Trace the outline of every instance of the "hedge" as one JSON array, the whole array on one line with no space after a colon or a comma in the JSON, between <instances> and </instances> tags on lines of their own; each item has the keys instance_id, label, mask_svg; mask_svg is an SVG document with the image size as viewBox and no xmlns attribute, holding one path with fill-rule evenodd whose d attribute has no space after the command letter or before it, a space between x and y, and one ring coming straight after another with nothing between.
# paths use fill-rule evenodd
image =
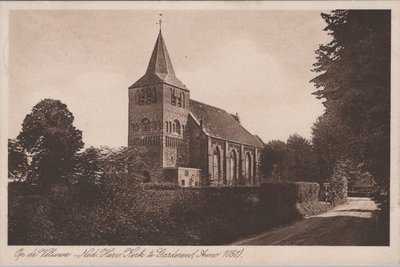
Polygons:
<instances>
[{"instance_id":1,"label":"hedge","mask_svg":"<svg viewBox=\"0 0 400 267\"><path fill-rule=\"evenodd\" d=\"M75 185L56 186L47 190L33 190L28 187L9 185L9 245L221 245L297 219L302 217L296 206L300 203L313 203L318 201L318 183L286 183L284 184L264 184L259 187L245 187L175 188L151 185L128 189L117 194L98 192L88 191Z\"/></svg>"}]
</instances>

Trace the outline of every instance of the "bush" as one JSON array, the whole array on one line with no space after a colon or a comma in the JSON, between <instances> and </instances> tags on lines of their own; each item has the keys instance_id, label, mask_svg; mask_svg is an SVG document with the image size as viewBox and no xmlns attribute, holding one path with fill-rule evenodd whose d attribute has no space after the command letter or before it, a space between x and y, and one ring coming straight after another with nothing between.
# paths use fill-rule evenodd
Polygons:
<instances>
[{"instance_id":1,"label":"bush","mask_svg":"<svg viewBox=\"0 0 400 267\"><path fill-rule=\"evenodd\" d=\"M180 188L177 184L173 183L159 183L152 182L148 183L144 183L143 185L144 189L162 190L176 190Z\"/></svg>"},{"instance_id":2,"label":"bush","mask_svg":"<svg viewBox=\"0 0 400 267\"><path fill-rule=\"evenodd\" d=\"M316 202L318 201L318 197L319 191L320 188L318 183L306 182L297 182L293 184L295 184L297 188L297 202L300 203L312 202Z\"/></svg>"},{"instance_id":3,"label":"bush","mask_svg":"<svg viewBox=\"0 0 400 267\"><path fill-rule=\"evenodd\" d=\"M302 217L297 208L297 203L312 203L317 199L318 185L311 183L285 183L265 184L259 187L183 188L175 189L169 184L156 185L152 184L145 185L126 183L128 176L116 177L112 175L105 177L106 184L95 187L98 192L91 197L86 196L87 191L81 189L78 184L72 185L59 185L50 187L37 194L21 186L23 192L19 192L18 186L10 185L9 216L9 245L174 245L221 245L264 230L270 227L286 223Z\"/></svg>"}]
</instances>

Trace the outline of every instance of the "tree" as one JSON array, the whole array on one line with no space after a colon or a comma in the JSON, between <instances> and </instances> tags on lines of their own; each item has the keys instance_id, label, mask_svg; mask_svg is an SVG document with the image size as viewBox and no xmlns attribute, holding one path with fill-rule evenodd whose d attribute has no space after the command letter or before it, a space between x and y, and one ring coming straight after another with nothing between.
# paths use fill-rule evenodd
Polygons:
<instances>
[{"instance_id":1,"label":"tree","mask_svg":"<svg viewBox=\"0 0 400 267\"><path fill-rule=\"evenodd\" d=\"M73 124L74 117L65 104L58 100L48 99L44 99L34 106L31 113L26 116L22 125L22 130L17 138L21 145L30 155L32 159L29 170L28 177L28 181L32 183L45 184L51 184L66 180L68 175L73 171L75 163L75 153L83 147L82 134Z\"/></svg>"},{"instance_id":2,"label":"tree","mask_svg":"<svg viewBox=\"0 0 400 267\"><path fill-rule=\"evenodd\" d=\"M333 169L338 161L351 159L352 161L357 162L362 161L361 155L362 155L364 149L364 143L360 142L360 139L353 135L351 128L342 124L335 123L335 121L330 118L329 114L325 113L324 115L319 117L312 127L312 143L318 165L319 174L321 178L321 181L329 179L333 172Z\"/></svg>"},{"instance_id":3,"label":"tree","mask_svg":"<svg viewBox=\"0 0 400 267\"><path fill-rule=\"evenodd\" d=\"M287 156L287 152L286 143L282 141L278 140L272 140L266 144L261 153L261 169L264 176L267 180L272 181L281 181L287 179L287 172L286 168L285 163Z\"/></svg>"},{"instance_id":4,"label":"tree","mask_svg":"<svg viewBox=\"0 0 400 267\"><path fill-rule=\"evenodd\" d=\"M146 168L145 164L139 156L136 149L131 147L121 147L117 149L103 148L101 164L102 176L100 180L99 189L102 196L102 203L96 210L96 216L102 223L101 230L107 235L102 239L107 239L109 244L113 244L122 243L127 244L136 238L133 229L137 228L137 221L140 220L138 214L143 213L146 204L143 199L144 195L144 190L142 186L143 176L143 172Z\"/></svg>"},{"instance_id":5,"label":"tree","mask_svg":"<svg viewBox=\"0 0 400 267\"><path fill-rule=\"evenodd\" d=\"M337 10L327 14L321 14L327 25L324 30L329 32L333 39L327 44L321 45L317 51L317 61L314 65L314 70L318 75L312 80L317 89L313 94L320 99L324 99L326 110L324 117L325 122L330 125L332 131L338 130L344 133L340 141L347 150L341 152L348 154L352 161L364 162L367 168L377 179L380 183L387 184L389 176L390 162L390 31L391 20L390 11L386 10Z\"/></svg>"},{"instance_id":6,"label":"tree","mask_svg":"<svg viewBox=\"0 0 400 267\"><path fill-rule=\"evenodd\" d=\"M24 150L18 141L14 139L8 139L8 172L9 178L16 180L20 180L18 181L24 180L27 172L28 162L27 157Z\"/></svg>"},{"instance_id":7,"label":"tree","mask_svg":"<svg viewBox=\"0 0 400 267\"><path fill-rule=\"evenodd\" d=\"M92 147L86 149L81 153L77 154L77 162L75 168L76 179L78 184L84 187L96 186L100 182L103 172L101 168L102 154L101 149L96 148Z\"/></svg>"},{"instance_id":8,"label":"tree","mask_svg":"<svg viewBox=\"0 0 400 267\"><path fill-rule=\"evenodd\" d=\"M288 137L287 144L288 154L287 158L288 174L290 180L295 181L316 181L317 178L316 173L316 164L315 155L310 141L303 137L297 134L294 134Z\"/></svg>"}]
</instances>

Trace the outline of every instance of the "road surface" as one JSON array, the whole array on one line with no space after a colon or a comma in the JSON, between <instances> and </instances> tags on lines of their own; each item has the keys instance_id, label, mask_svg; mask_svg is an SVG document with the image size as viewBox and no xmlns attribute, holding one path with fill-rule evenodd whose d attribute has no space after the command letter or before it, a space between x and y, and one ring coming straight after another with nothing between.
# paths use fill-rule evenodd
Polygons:
<instances>
[{"instance_id":1,"label":"road surface","mask_svg":"<svg viewBox=\"0 0 400 267\"><path fill-rule=\"evenodd\" d=\"M292 223L292 224L269 230L256 236L246 239L240 240L232 245L328 245L374 245L374 235L376 219L378 208L377 204L369 198L359 198L353 197L348 199L346 203L337 206L332 210L328 212Z\"/></svg>"}]
</instances>

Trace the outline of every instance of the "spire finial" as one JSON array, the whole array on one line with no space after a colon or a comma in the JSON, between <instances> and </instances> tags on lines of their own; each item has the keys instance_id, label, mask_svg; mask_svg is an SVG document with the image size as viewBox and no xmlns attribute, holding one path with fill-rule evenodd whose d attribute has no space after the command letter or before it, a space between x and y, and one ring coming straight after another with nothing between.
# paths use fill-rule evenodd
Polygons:
<instances>
[{"instance_id":1,"label":"spire finial","mask_svg":"<svg viewBox=\"0 0 400 267\"><path fill-rule=\"evenodd\" d=\"M162 21L161 16L162 18L162 13L159 13L159 21L155 24L158 24L160 29L160 33L161 31L162 25Z\"/></svg>"}]
</instances>

